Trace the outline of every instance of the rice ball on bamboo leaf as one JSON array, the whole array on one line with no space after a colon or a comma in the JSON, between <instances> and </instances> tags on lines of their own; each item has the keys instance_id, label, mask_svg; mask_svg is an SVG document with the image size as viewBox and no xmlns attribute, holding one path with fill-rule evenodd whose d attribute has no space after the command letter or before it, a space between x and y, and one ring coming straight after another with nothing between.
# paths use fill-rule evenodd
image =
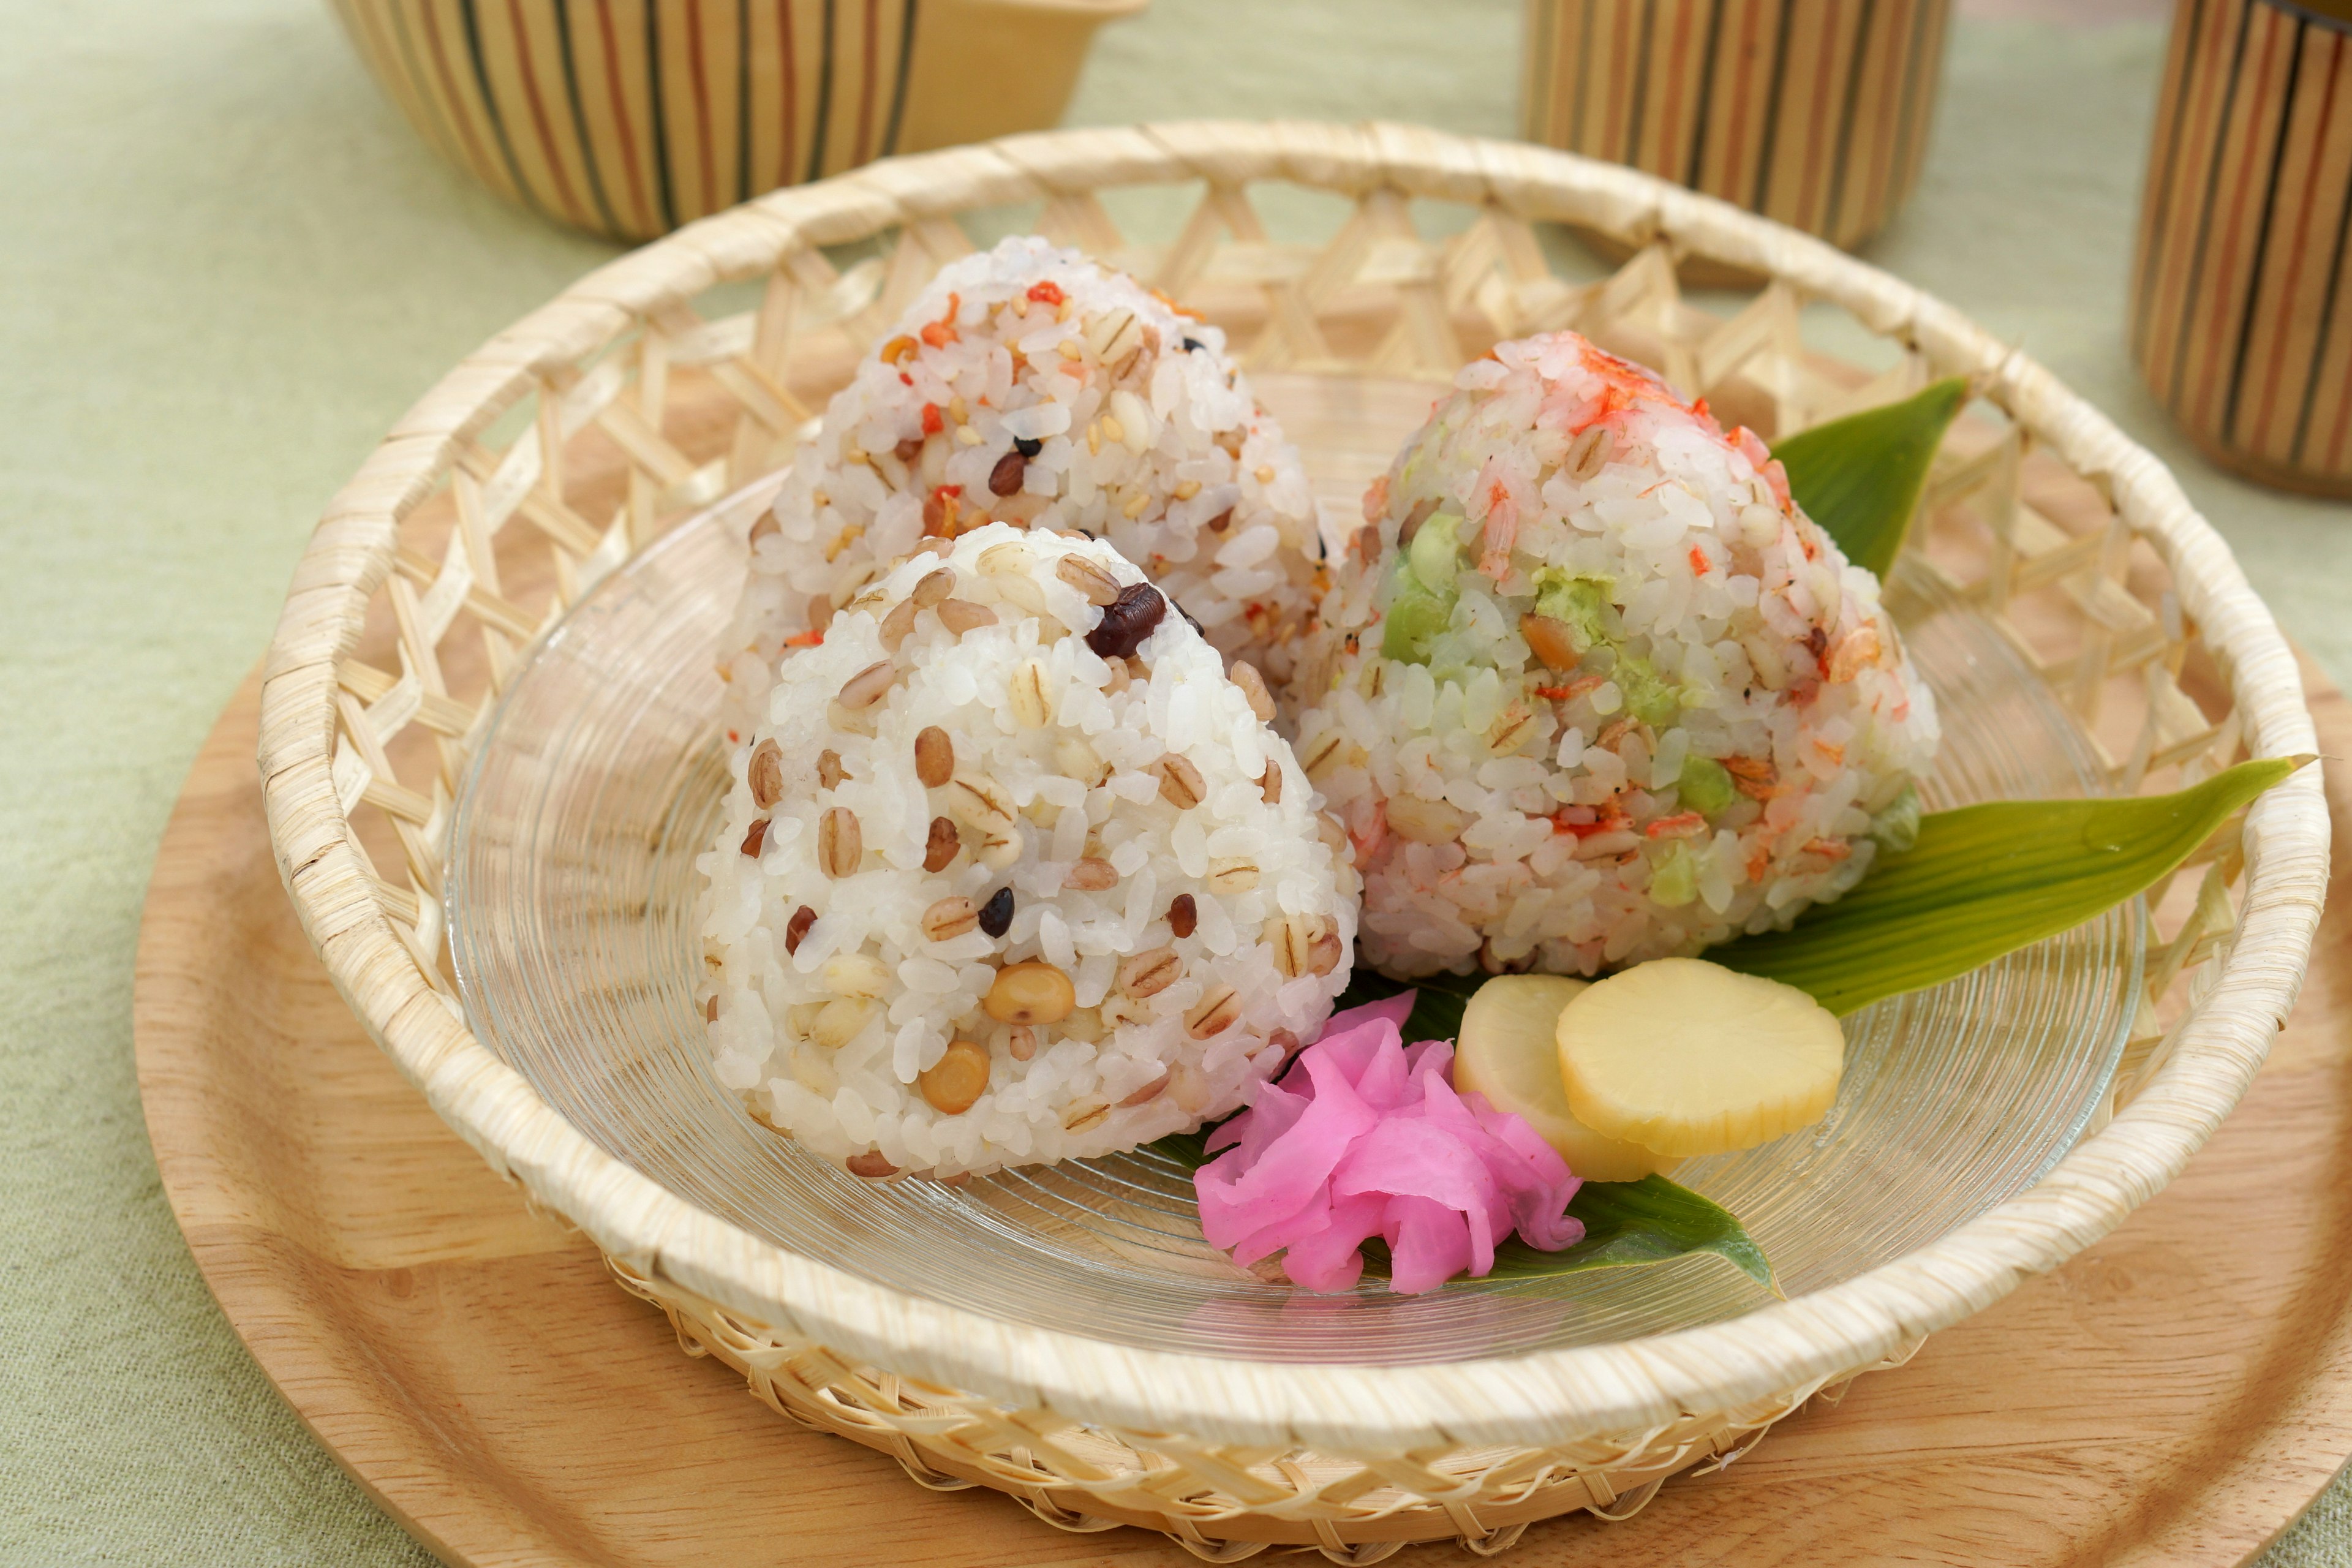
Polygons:
<instances>
[{"instance_id":1,"label":"rice ball on bamboo leaf","mask_svg":"<svg viewBox=\"0 0 2352 1568\"><path fill-rule=\"evenodd\" d=\"M1533 969L1583 974L1780 926L1857 883L1884 843L1901 844L1938 737L1935 708L1880 602L1879 586L1801 511L1759 439L1744 428L1728 433L1649 373L1565 331L1505 343L1469 366L1365 499L1365 524L1338 566L1306 668L1297 755L1347 826L1365 883L1361 943L1370 964L1398 975Z\"/></svg>"}]
</instances>

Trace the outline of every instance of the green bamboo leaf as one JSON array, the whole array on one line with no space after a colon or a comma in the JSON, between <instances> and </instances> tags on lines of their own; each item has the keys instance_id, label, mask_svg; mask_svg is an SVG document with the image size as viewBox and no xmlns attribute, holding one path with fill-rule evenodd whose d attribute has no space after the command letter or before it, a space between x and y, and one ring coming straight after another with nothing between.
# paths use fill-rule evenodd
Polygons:
<instances>
[{"instance_id":1,"label":"green bamboo leaf","mask_svg":"<svg viewBox=\"0 0 2352 1568\"><path fill-rule=\"evenodd\" d=\"M1830 421L1784 437L1770 448L1786 470L1790 492L1799 506L1837 542L1848 560L1884 579L1898 555L1936 452L1948 427L1969 398L1968 380L1954 376L1933 384L1912 397Z\"/></svg>"},{"instance_id":2,"label":"green bamboo leaf","mask_svg":"<svg viewBox=\"0 0 2352 1568\"><path fill-rule=\"evenodd\" d=\"M1710 1200L1654 1173L1633 1183L1583 1183L1567 1211L1587 1229L1582 1240L1559 1252L1541 1251L1515 1237L1497 1247L1490 1280L1552 1277L1601 1268L1644 1266L1697 1253L1714 1253L1728 1260L1765 1288L1779 1293L1769 1261L1736 1216Z\"/></svg>"},{"instance_id":3,"label":"green bamboo leaf","mask_svg":"<svg viewBox=\"0 0 2352 1568\"><path fill-rule=\"evenodd\" d=\"M1727 1259L1766 1289L1779 1293L1769 1259L1731 1212L1662 1175L1653 1174L1633 1183L1584 1183L1570 1204L1568 1213L1583 1223L1587 1232L1580 1241L1559 1251L1542 1251L1514 1237L1498 1246L1487 1280L1513 1280L1556 1277L1605 1268L1645 1266L1698 1253L1712 1253ZM1376 1237L1363 1245L1367 1274L1385 1278L1391 1263L1386 1244Z\"/></svg>"},{"instance_id":4,"label":"green bamboo leaf","mask_svg":"<svg viewBox=\"0 0 2352 1568\"><path fill-rule=\"evenodd\" d=\"M1467 1003L1488 976L1478 974L1465 976L1444 973L1411 981L1400 981L1377 973L1360 962L1354 969L1349 984L1333 1005L1336 1012L1410 992L1416 993L1413 1009L1403 1026L1402 1037L1408 1044L1423 1040L1457 1038Z\"/></svg>"},{"instance_id":5,"label":"green bamboo leaf","mask_svg":"<svg viewBox=\"0 0 2352 1568\"><path fill-rule=\"evenodd\" d=\"M1142 1146L1142 1152L1157 1154L1177 1164L1188 1173L1196 1171L1210 1161L1205 1147L1208 1139L1222 1121L1206 1124L1192 1131L1169 1134Z\"/></svg>"},{"instance_id":6,"label":"green bamboo leaf","mask_svg":"<svg viewBox=\"0 0 2352 1568\"><path fill-rule=\"evenodd\" d=\"M2078 925L2144 891L2180 865L2231 815L2302 766L2309 758L2270 758L2242 763L2187 790L2161 796L1986 803L1924 816L1913 848L1884 857L1855 889L1832 903L1815 905L1786 931L1740 938L1706 952L1712 962L1803 988L1834 1014L1847 1015L1881 999L1952 979L2003 954Z\"/></svg>"}]
</instances>

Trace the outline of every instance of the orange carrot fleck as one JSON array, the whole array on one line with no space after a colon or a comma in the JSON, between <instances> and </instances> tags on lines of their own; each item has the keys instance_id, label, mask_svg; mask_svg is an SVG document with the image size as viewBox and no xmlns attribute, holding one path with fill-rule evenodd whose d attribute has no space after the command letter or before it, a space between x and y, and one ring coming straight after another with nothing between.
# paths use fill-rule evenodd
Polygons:
<instances>
[{"instance_id":1,"label":"orange carrot fleck","mask_svg":"<svg viewBox=\"0 0 2352 1568\"><path fill-rule=\"evenodd\" d=\"M960 294L950 293L947 307L941 318L922 327L919 334L924 343L935 348L942 348L957 340L960 334L955 325L955 319L960 310Z\"/></svg>"},{"instance_id":2,"label":"orange carrot fleck","mask_svg":"<svg viewBox=\"0 0 2352 1568\"><path fill-rule=\"evenodd\" d=\"M1625 830L1629 825L1619 804L1612 798L1598 808L1588 806L1564 806L1554 812L1551 818L1556 831L1572 834L1580 839L1601 834Z\"/></svg>"},{"instance_id":3,"label":"orange carrot fleck","mask_svg":"<svg viewBox=\"0 0 2352 1568\"><path fill-rule=\"evenodd\" d=\"M1576 679L1562 686L1538 686L1531 689L1538 697L1556 701L1570 700L1603 684L1606 678L1600 675L1587 675Z\"/></svg>"},{"instance_id":4,"label":"orange carrot fleck","mask_svg":"<svg viewBox=\"0 0 2352 1568\"><path fill-rule=\"evenodd\" d=\"M923 507L922 517L925 535L953 539L958 531L957 522L962 487L958 485L941 485L933 489Z\"/></svg>"},{"instance_id":5,"label":"orange carrot fleck","mask_svg":"<svg viewBox=\"0 0 2352 1568\"><path fill-rule=\"evenodd\" d=\"M1149 290L1154 298L1175 313L1197 321L1206 320L1200 311L1180 303L1156 286Z\"/></svg>"}]
</instances>

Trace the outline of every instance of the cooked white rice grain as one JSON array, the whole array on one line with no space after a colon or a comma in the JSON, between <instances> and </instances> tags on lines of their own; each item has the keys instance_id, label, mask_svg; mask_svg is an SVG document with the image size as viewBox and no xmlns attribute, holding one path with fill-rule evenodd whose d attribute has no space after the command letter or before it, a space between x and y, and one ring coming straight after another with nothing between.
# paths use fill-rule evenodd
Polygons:
<instances>
[{"instance_id":1,"label":"cooked white rice grain","mask_svg":"<svg viewBox=\"0 0 2352 1568\"><path fill-rule=\"evenodd\" d=\"M1297 755L1347 823L1364 879L1364 959L1398 975L1530 968L1580 974L1788 924L1804 908L1854 886L1883 843L1906 843L1938 734L1934 708L1879 601L1879 586L1791 502L1780 468L1744 427L1728 435L1645 372L1565 331L1505 344L1469 367L1366 499L1367 523L1339 566L1302 681L1320 693L1300 721Z\"/></svg>"},{"instance_id":2,"label":"cooked white rice grain","mask_svg":"<svg viewBox=\"0 0 2352 1568\"><path fill-rule=\"evenodd\" d=\"M959 1174L1120 1151L1227 1112L1324 1023L1353 958L1356 878L1289 747L1261 720L1211 647L1108 544L995 522L929 545L865 587L831 619L821 644L783 661L754 725L734 748L723 829L704 858L704 1001L718 1077L763 1121L861 1174Z\"/></svg>"}]
</instances>

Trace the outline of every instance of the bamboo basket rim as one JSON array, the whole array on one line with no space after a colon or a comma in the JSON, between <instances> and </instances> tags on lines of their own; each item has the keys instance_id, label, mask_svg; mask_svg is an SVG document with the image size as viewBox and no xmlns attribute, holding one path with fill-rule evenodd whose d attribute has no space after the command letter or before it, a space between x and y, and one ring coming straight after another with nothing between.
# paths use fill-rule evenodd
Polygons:
<instances>
[{"instance_id":1,"label":"bamboo basket rim","mask_svg":"<svg viewBox=\"0 0 2352 1568\"><path fill-rule=\"evenodd\" d=\"M570 368L633 324L728 279L762 273L790 247L860 239L893 224L1109 183L1283 181L1350 195L1380 187L1592 226L1750 268L1850 310L1875 332L1910 342L1944 371L1964 371L2041 442L2107 489L2119 517L2158 548L2234 695L2251 755L2307 754L2317 748L2293 653L2227 549L2161 463L2043 369L1937 300L1822 242L1651 176L1563 153L1393 123L1197 122L1045 132L885 162L703 219L593 272L468 356L408 413L332 501L299 563L266 664L258 761L280 874L337 987L402 1070L477 1152L626 1265L745 1317L913 1377L1074 1420L1206 1442L1415 1450L1658 1430L1687 1412L1732 1408L1894 1357L2096 1240L2173 1177L2244 1091L2295 999L2325 894L2328 822L2317 776L2308 769L2256 803L2246 822L2246 888L2239 942L2169 1057L2141 1094L2033 1187L1916 1252L1852 1279L1733 1320L1651 1338L1484 1361L1392 1366L1255 1363L1132 1348L1015 1324L889 1289L767 1243L678 1199L589 1142L467 1030L381 910L333 783L336 660L355 644L370 599L391 568L396 520L432 493L457 450L545 376Z\"/></svg>"}]
</instances>

